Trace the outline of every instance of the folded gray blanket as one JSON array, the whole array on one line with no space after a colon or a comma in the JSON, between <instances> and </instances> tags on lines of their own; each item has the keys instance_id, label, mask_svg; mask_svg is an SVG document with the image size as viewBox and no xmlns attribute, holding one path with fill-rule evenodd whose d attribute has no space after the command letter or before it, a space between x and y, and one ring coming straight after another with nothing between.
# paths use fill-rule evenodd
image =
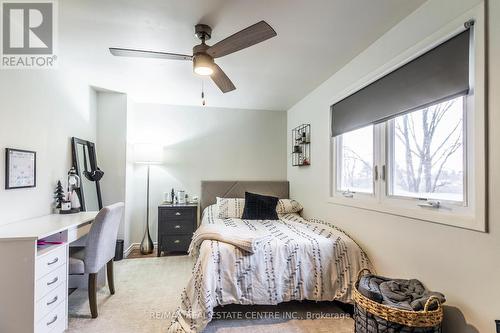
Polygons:
<instances>
[{"instance_id":1,"label":"folded gray blanket","mask_svg":"<svg viewBox=\"0 0 500 333\"><path fill-rule=\"evenodd\" d=\"M430 297L434 296L438 298L440 303L444 303L445 299L444 295L438 292L429 291L419 280L413 279L408 280L400 279L392 279L369 274L362 277L359 283L358 289L361 294L370 299L379 303L401 309L411 311L420 311L424 309L425 304ZM428 309L435 310L437 307L437 303L432 303Z\"/></svg>"},{"instance_id":2,"label":"folded gray blanket","mask_svg":"<svg viewBox=\"0 0 500 333\"><path fill-rule=\"evenodd\" d=\"M244 225L238 227L234 226L230 228L223 225L209 224L202 224L196 231L194 234L188 251L190 255L195 257L198 255L200 247L204 240L214 240L230 244L241 249L242 250L252 254L258 250L265 242L272 238L271 234L267 234L262 232L249 231Z\"/></svg>"}]
</instances>

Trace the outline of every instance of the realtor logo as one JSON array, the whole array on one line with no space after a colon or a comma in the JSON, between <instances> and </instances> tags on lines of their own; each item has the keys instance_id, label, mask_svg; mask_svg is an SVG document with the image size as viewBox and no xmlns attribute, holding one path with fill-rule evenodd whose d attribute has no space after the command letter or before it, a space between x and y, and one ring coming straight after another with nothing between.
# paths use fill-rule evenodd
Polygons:
<instances>
[{"instance_id":1,"label":"realtor logo","mask_svg":"<svg viewBox=\"0 0 500 333\"><path fill-rule=\"evenodd\" d=\"M33 0L29 2L16 0L2 1L1 5L2 31L2 59L1 64L2 68L53 68L57 58L54 53L55 19L55 5L54 1L39 1Z\"/></svg>"}]
</instances>

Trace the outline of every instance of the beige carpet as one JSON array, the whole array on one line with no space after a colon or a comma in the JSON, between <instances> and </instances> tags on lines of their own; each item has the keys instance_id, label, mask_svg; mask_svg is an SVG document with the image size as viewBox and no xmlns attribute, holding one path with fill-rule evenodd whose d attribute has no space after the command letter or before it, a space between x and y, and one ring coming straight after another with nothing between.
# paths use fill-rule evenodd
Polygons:
<instances>
[{"instance_id":1,"label":"beige carpet","mask_svg":"<svg viewBox=\"0 0 500 333\"><path fill-rule=\"evenodd\" d=\"M135 333L165 332L172 314L178 306L180 295L190 276L192 265L191 259L186 256L171 256L158 258L132 259L123 260L115 263L115 279L116 295L110 296L108 287L100 290L98 294L99 317L92 320L90 316L86 290L76 290L69 298L69 332L94 333L106 332ZM333 303L325 302L318 303L308 302L304 303L293 302L274 306L227 306L219 309L216 315L219 319L212 321L204 332L209 333L274 333L278 331L287 333L318 332L353 333L353 321L345 316Z\"/></svg>"}]
</instances>

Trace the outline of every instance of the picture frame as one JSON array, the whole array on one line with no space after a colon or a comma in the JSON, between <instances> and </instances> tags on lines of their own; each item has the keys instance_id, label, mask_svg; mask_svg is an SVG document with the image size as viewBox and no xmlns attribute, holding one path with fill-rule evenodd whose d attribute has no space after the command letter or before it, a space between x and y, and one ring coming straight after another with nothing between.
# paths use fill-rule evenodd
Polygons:
<instances>
[{"instance_id":1,"label":"picture frame","mask_svg":"<svg viewBox=\"0 0 500 333\"><path fill-rule=\"evenodd\" d=\"M9 148L5 148L5 189L8 190L13 189L32 188L36 187L36 152L32 151Z\"/></svg>"}]
</instances>

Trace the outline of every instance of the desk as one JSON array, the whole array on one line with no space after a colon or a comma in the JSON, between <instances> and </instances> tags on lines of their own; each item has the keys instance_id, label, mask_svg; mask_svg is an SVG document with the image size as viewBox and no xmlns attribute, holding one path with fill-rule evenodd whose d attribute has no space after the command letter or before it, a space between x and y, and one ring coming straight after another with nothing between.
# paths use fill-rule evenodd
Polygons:
<instances>
[{"instance_id":1,"label":"desk","mask_svg":"<svg viewBox=\"0 0 500 333\"><path fill-rule=\"evenodd\" d=\"M57 333L62 332L67 329L68 261L68 244L88 233L91 224L98 212L82 212L76 214L64 215L54 214L12 223L0 227L0 300L0 332L12 333L16 332ZM56 244L37 246L37 240L42 240L63 242L63 244Z\"/></svg>"}]
</instances>

